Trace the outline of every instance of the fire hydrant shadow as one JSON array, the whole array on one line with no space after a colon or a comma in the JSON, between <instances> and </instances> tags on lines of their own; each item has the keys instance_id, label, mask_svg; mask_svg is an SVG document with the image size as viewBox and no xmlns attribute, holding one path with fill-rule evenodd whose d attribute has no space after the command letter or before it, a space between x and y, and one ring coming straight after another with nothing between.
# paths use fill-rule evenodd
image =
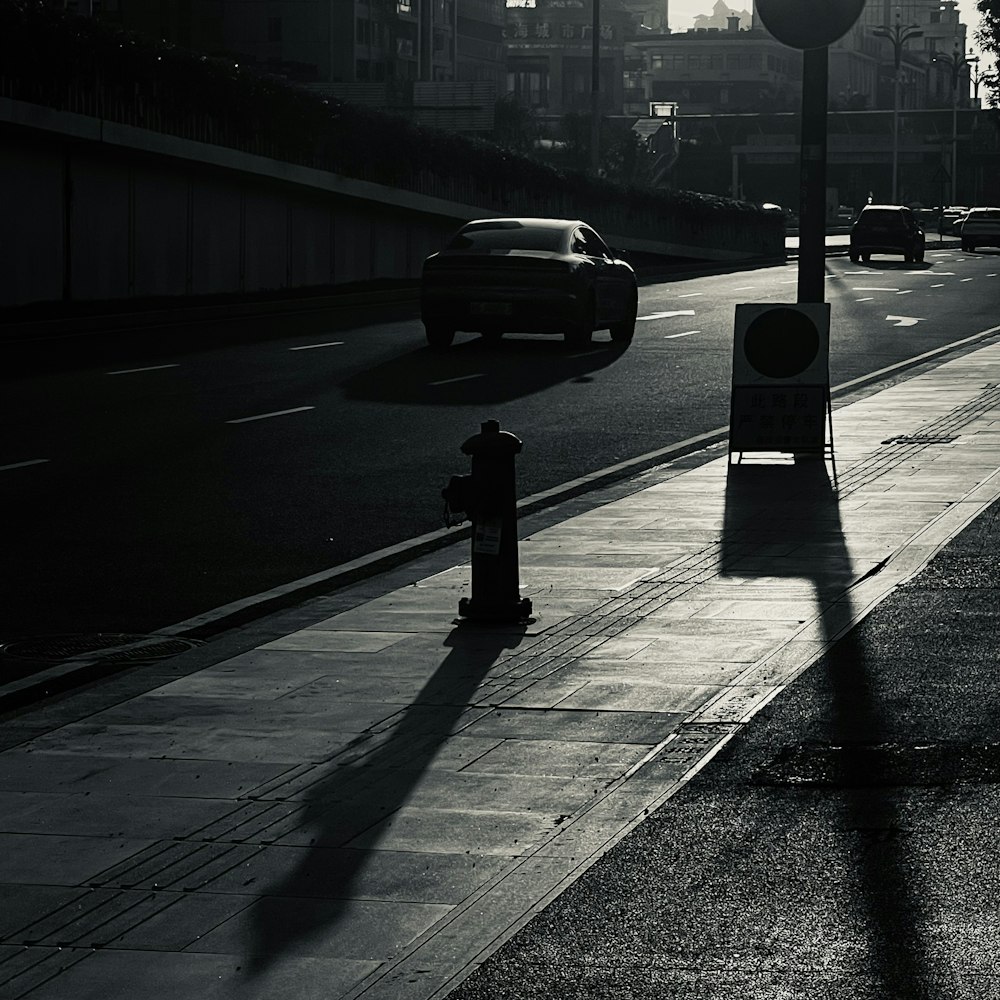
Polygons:
<instances>
[{"instance_id":1,"label":"fire hydrant shadow","mask_svg":"<svg viewBox=\"0 0 1000 1000\"><path fill-rule=\"evenodd\" d=\"M893 791L893 780L880 757L867 751L884 731L883 699L866 665L866 651L855 627L851 588L867 575L864 564L855 566L845 538L839 493L823 461L812 458L785 465L731 465L728 471L724 522L723 575L810 583L818 617L811 626L810 638L833 645L815 670L826 670L830 704L818 710L830 713L819 725L831 734L830 745L821 747L810 741L778 749L760 784L794 789L803 805L817 796L839 827L834 832L841 854L855 860L850 927L843 930L848 939L862 928L866 938L865 967L880 995L920 1000L930 996L926 986L931 972L920 930L925 924L923 910L908 873L911 861L897 836L902 821L901 796ZM789 586L787 593L793 603L803 597L801 590Z\"/></svg>"},{"instance_id":2,"label":"fire hydrant shadow","mask_svg":"<svg viewBox=\"0 0 1000 1000\"><path fill-rule=\"evenodd\" d=\"M399 809L404 806L474 702L476 691L492 667L525 640L526 624L457 625L441 643L447 652L414 699L394 717L366 732L336 757L326 770L304 790L286 800L293 807L304 798L305 806L297 815L294 844L308 831L309 847L295 848L302 856L263 889L262 896L251 908L246 951L250 962L245 974L259 978L286 955L331 954L330 940L341 933L350 935L352 914L358 900L366 897L357 887ZM389 958L394 944L373 933L370 948L389 950L383 957Z\"/></svg>"}]
</instances>

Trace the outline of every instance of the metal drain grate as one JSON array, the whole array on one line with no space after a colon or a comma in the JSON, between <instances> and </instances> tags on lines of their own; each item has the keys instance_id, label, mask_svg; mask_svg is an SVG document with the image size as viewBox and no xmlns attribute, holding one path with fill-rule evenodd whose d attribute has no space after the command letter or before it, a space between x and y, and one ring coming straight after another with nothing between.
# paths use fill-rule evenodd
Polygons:
<instances>
[{"instance_id":1,"label":"metal drain grate","mask_svg":"<svg viewBox=\"0 0 1000 1000\"><path fill-rule=\"evenodd\" d=\"M168 658L202 645L200 641L168 636L144 635L117 633L97 633L93 634L70 634L27 637L9 642L0 646L0 655L19 660L55 663L84 658L110 662L145 662Z\"/></svg>"},{"instance_id":2,"label":"metal drain grate","mask_svg":"<svg viewBox=\"0 0 1000 1000\"><path fill-rule=\"evenodd\" d=\"M883 445L897 444L902 445L921 445L948 444L953 442L957 439L958 435L951 435L916 434L912 435L901 435L881 441Z\"/></svg>"},{"instance_id":3,"label":"metal drain grate","mask_svg":"<svg viewBox=\"0 0 1000 1000\"><path fill-rule=\"evenodd\" d=\"M953 784L1000 784L1000 743L957 743L928 741L920 744L897 743L847 744L843 745L809 744L785 747L774 759L755 773L754 783L759 785L831 788L913 786L934 787Z\"/></svg>"}]
</instances>

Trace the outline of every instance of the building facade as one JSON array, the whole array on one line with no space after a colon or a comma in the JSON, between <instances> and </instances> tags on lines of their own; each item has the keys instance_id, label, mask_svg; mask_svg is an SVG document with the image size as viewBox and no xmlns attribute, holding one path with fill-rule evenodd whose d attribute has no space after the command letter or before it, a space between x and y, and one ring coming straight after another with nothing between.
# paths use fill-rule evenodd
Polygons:
<instances>
[{"instance_id":1,"label":"building facade","mask_svg":"<svg viewBox=\"0 0 1000 1000\"><path fill-rule=\"evenodd\" d=\"M504 33L506 49L506 91L540 115L558 116L573 112L588 112L591 106L593 41L592 0L506 0ZM626 45L641 20L622 0L603 0L600 7L599 47L600 107L603 114L620 114L629 97L626 86Z\"/></svg>"}]
</instances>

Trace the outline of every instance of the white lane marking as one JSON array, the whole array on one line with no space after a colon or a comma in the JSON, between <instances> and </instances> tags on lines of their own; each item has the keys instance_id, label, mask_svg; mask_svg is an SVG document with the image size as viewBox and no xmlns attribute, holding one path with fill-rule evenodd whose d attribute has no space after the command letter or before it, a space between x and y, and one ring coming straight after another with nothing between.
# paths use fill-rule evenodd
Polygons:
<instances>
[{"instance_id":1,"label":"white lane marking","mask_svg":"<svg viewBox=\"0 0 1000 1000\"><path fill-rule=\"evenodd\" d=\"M107 375L116 375L152 371L160 370L179 367L177 363L168 364L112 371L106 372Z\"/></svg>"},{"instance_id":2,"label":"white lane marking","mask_svg":"<svg viewBox=\"0 0 1000 1000\"><path fill-rule=\"evenodd\" d=\"M705 293L699 292L692 292L690 293L683 293L676 296L679 298L691 297L700 296Z\"/></svg>"},{"instance_id":3,"label":"white lane marking","mask_svg":"<svg viewBox=\"0 0 1000 1000\"><path fill-rule=\"evenodd\" d=\"M484 373L479 373L427 383L432 386L436 386L449 384L477 378L484 377Z\"/></svg>"},{"instance_id":4,"label":"white lane marking","mask_svg":"<svg viewBox=\"0 0 1000 1000\"><path fill-rule=\"evenodd\" d=\"M959 280L962 282L969 282L975 279L970 277L968 278L963 278Z\"/></svg>"},{"instance_id":5,"label":"white lane marking","mask_svg":"<svg viewBox=\"0 0 1000 1000\"><path fill-rule=\"evenodd\" d=\"M297 351L336 346L341 346L346 342L338 341L336 342L331 342L298 346L289 348L290 351Z\"/></svg>"},{"instance_id":6,"label":"white lane marking","mask_svg":"<svg viewBox=\"0 0 1000 1000\"><path fill-rule=\"evenodd\" d=\"M939 283L937 284L933 284L929 287L933 288L937 288L944 287L944 283Z\"/></svg>"},{"instance_id":7,"label":"white lane marking","mask_svg":"<svg viewBox=\"0 0 1000 1000\"><path fill-rule=\"evenodd\" d=\"M692 330L690 331L684 332L665 336L664 339L673 339L692 335L697 334L701 332L700 330Z\"/></svg>"},{"instance_id":8,"label":"white lane marking","mask_svg":"<svg viewBox=\"0 0 1000 1000\"><path fill-rule=\"evenodd\" d=\"M6 471L14 469L46 463L50 461L48 458L29 460L11 464L0 466L0 471Z\"/></svg>"},{"instance_id":9,"label":"white lane marking","mask_svg":"<svg viewBox=\"0 0 1000 1000\"><path fill-rule=\"evenodd\" d=\"M888 315L885 317L886 321L893 322L896 327L905 327L914 326L924 318L918 318L892 315Z\"/></svg>"},{"instance_id":10,"label":"white lane marking","mask_svg":"<svg viewBox=\"0 0 1000 1000\"><path fill-rule=\"evenodd\" d=\"M907 290L902 290L897 292L897 295L909 294L912 293L912 289L905 289Z\"/></svg>"},{"instance_id":11,"label":"white lane marking","mask_svg":"<svg viewBox=\"0 0 1000 1000\"><path fill-rule=\"evenodd\" d=\"M990 277L996 277L998 276L996 272L992 273L989 273L985 276Z\"/></svg>"},{"instance_id":12,"label":"white lane marking","mask_svg":"<svg viewBox=\"0 0 1000 1000\"><path fill-rule=\"evenodd\" d=\"M865 297L854 300L857 302L873 301L875 297Z\"/></svg>"},{"instance_id":13,"label":"white lane marking","mask_svg":"<svg viewBox=\"0 0 1000 1000\"><path fill-rule=\"evenodd\" d=\"M304 406L300 407L266 413L247 417L228 420L227 423L232 424L238 424L260 420L314 409L314 406Z\"/></svg>"},{"instance_id":14,"label":"white lane marking","mask_svg":"<svg viewBox=\"0 0 1000 1000\"><path fill-rule=\"evenodd\" d=\"M936 270L923 270L921 271L914 271L904 272L908 275L924 275L932 277L951 276L955 276L955 272L944 272Z\"/></svg>"},{"instance_id":15,"label":"white lane marking","mask_svg":"<svg viewBox=\"0 0 1000 1000\"><path fill-rule=\"evenodd\" d=\"M887 292L898 293L901 289L893 287L854 287L851 291L858 292Z\"/></svg>"},{"instance_id":16,"label":"white lane marking","mask_svg":"<svg viewBox=\"0 0 1000 1000\"><path fill-rule=\"evenodd\" d=\"M577 358L593 356L597 354L603 354L606 352L601 348L598 349L567 355L568 358ZM478 377L477 375L472 377Z\"/></svg>"},{"instance_id":17,"label":"white lane marking","mask_svg":"<svg viewBox=\"0 0 1000 1000\"><path fill-rule=\"evenodd\" d=\"M746 286L740 286L732 290L735 291L750 290L757 288L757 285L748 285Z\"/></svg>"},{"instance_id":18,"label":"white lane marking","mask_svg":"<svg viewBox=\"0 0 1000 1000\"><path fill-rule=\"evenodd\" d=\"M856 271L845 271L843 276L866 275L870 273L866 270L860 270Z\"/></svg>"},{"instance_id":19,"label":"white lane marking","mask_svg":"<svg viewBox=\"0 0 1000 1000\"><path fill-rule=\"evenodd\" d=\"M673 310L671 311L663 311L637 317L637 320L642 321L654 320L674 317L677 316L691 316L695 315L695 310Z\"/></svg>"}]
</instances>

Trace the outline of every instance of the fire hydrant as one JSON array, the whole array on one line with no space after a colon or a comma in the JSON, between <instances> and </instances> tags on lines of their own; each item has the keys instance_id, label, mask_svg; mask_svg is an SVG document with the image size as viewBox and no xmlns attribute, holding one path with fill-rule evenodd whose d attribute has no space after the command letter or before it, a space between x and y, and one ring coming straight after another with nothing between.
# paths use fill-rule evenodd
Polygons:
<instances>
[{"instance_id":1,"label":"fire hydrant","mask_svg":"<svg viewBox=\"0 0 1000 1000\"><path fill-rule=\"evenodd\" d=\"M471 566L472 576L472 597L459 600L459 616L474 620L508 621L527 618L533 609L530 599L520 597L516 517L515 456L522 449L522 442L512 433L500 430L499 421L492 419L481 423L481 431L464 442L461 447L462 452L471 456L471 475L453 476L442 493L448 511L467 514L472 522Z\"/></svg>"}]
</instances>

